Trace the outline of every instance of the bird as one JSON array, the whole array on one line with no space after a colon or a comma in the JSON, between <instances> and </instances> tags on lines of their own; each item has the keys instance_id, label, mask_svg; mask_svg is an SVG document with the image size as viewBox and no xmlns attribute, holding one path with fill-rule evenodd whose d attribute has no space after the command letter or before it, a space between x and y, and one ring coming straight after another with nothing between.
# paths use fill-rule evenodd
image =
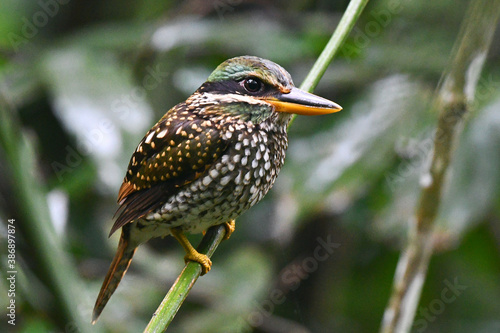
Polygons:
<instances>
[{"instance_id":1,"label":"bird","mask_svg":"<svg viewBox=\"0 0 500 333\"><path fill-rule=\"evenodd\" d=\"M202 233L211 226L225 225L227 240L235 228L235 219L263 198L273 185L284 162L288 145L287 128L293 114L308 115L321 115L340 111L342 107L331 101L295 87L289 73L281 66L269 60L253 56L241 56L226 60L217 67L203 84L188 98L170 109L145 135L132 155L117 199L119 206L109 236L121 228L121 233L117 251L102 285L93 310L92 320L94 324L125 274L138 247L152 238L172 236L179 242L186 252L185 261L198 262L201 266L201 275L206 274L213 264L207 256L196 251L184 234Z\"/></svg>"}]
</instances>

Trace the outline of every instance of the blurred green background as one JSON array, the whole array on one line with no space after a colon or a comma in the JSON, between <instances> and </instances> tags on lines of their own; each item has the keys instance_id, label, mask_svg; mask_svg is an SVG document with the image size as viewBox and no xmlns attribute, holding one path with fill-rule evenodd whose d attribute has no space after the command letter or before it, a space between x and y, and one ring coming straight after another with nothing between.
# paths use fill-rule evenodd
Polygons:
<instances>
[{"instance_id":1,"label":"blurred green background","mask_svg":"<svg viewBox=\"0 0 500 333\"><path fill-rule=\"evenodd\" d=\"M90 322L92 307L119 239L107 237L117 205L116 196L131 155L144 133L172 106L188 97L221 61L239 55L257 55L285 66L298 86L325 45L349 1L296 0L271 2L235 0L145 1L48 0L32 1L0 0L0 105L2 114L0 154L0 245L2 276L0 284L1 332L77 332L59 297L38 245L44 224L53 235L43 240L63 252L52 259L59 278L67 281L82 320ZM431 98L445 68L468 2L463 0L418 1L382 0L370 2L340 53L329 68L315 92L342 105L345 109L336 115L297 118L290 130L288 158L274 187L264 200L237 220L237 232L216 250L212 271L198 281L169 329L174 332L377 332L390 292L400 248L405 244L407 228L419 194L419 179L428 164L437 114L428 111ZM500 36L497 31L476 91L476 99L458 141L439 216L435 249L412 331L416 332L500 332ZM93 330L106 332L141 332L182 268L184 252L174 239L153 240L139 249L129 271ZM7 219L16 219L16 326L7 325Z\"/></svg>"}]
</instances>

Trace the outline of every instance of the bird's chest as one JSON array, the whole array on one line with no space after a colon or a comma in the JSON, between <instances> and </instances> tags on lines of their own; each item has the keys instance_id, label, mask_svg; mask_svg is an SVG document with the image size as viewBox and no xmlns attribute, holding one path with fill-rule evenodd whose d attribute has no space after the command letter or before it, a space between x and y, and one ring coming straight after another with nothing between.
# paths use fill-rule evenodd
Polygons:
<instances>
[{"instance_id":1,"label":"bird's chest","mask_svg":"<svg viewBox=\"0 0 500 333\"><path fill-rule=\"evenodd\" d=\"M171 227L181 227L185 232L196 233L201 232L211 226L227 222L235 218L262 199L272 186L284 162L287 145L287 137L284 131L255 130L240 132L227 132L225 139L233 141L219 160L214 163L203 175L193 182L185 186L175 195L170 198L158 211L151 213L139 223L151 230L155 237L167 235Z\"/></svg>"}]
</instances>

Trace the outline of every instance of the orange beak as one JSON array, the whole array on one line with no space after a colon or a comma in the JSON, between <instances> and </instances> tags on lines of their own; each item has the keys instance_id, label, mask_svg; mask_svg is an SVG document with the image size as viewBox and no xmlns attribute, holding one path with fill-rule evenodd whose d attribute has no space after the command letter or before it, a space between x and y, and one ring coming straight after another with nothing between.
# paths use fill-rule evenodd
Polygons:
<instances>
[{"instance_id":1,"label":"orange beak","mask_svg":"<svg viewBox=\"0 0 500 333\"><path fill-rule=\"evenodd\" d=\"M282 93L264 98L265 101L273 105L276 111L281 112L298 114L303 115L320 115L333 113L342 110L342 107L335 103L329 100L307 92L293 86L289 93Z\"/></svg>"}]
</instances>

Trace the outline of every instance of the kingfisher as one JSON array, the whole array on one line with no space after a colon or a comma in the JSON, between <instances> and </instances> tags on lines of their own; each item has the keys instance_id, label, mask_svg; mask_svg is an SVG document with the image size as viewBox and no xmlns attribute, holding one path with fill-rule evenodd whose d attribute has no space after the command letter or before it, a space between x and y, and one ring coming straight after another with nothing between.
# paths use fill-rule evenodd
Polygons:
<instances>
[{"instance_id":1,"label":"kingfisher","mask_svg":"<svg viewBox=\"0 0 500 333\"><path fill-rule=\"evenodd\" d=\"M207 256L196 251L187 238L185 233L200 233L212 226L224 224L226 231L226 240L234 230L236 218L263 198L272 186L283 164L288 143L287 128L293 114L308 115L321 115L336 112L342 109L339 105L329 100L296 88L289 73L282 67L272 61L253 56L241 56L226 60L215 69L208 78L189 98L170 109L146 134L133 153L118 195L119 207L109 237L121 227L121 234L116 254L105 278L94 307L92 323L96 321L126 272L139 245L153 238L171 235L179 242L186 252L185 261L199 262L204 275L211 269L212 262Z\"/></svg>"}]
</instances>

